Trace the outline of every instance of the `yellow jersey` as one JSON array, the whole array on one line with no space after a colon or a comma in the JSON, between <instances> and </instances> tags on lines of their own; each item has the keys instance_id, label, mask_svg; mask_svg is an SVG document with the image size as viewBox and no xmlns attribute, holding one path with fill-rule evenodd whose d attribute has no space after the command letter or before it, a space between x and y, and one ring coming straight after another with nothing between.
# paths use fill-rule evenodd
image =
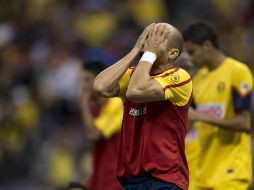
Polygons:
<instances>
[{"instance_id":1,"label":"yellow jersey","mask_svg":"<svg viewBox=\"0 0 254 190\"><path fill-rule=\"evenodd\" d=\"M196 173L198 160L199 152L199 147L198 132L196 127L194 126L192 126L190 130L187 133L185 140L185 152L188 164L189 172L189 190L196 190L195 187Z\"/></svg>"},{"instance_id":2,"label":"yellow jersey","mask_svg":"<svg viewBox=\"0 0 254 190\"><path fill-rule=\"evenodd\" d=\"M251 139L250 134L233 130L225 129L202 122L194 123L198 130L200 145L200 151L197 170L197 180L196 182L199 187L212 187L222 182L235 179L251 181L251 170L252 166L251 151ZM193 79L193 90L194 100L197 111L215 116L219 118L233 118L236 114L236 110L250 110L251 93L253 88L253 80L252 75L248 67L244 64L231 58L226 58L220 66L214 70L210 71L206 68L200 69Z\"/></svg>"}]
</instances>

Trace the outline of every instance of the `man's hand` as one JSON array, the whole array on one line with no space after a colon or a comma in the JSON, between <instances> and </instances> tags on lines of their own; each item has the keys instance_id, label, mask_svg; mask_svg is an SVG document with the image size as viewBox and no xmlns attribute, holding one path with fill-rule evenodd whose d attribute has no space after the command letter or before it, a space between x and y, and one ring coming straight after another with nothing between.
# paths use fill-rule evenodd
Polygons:
<instances>
[{"instance_id":1,"label":"man's hand","mask_svg":"<svg viewBox=\"0 0 254 190\"><path fill-rule=\"evenodd\" d=\"M139 37L134 47L134 49L136 49L141 52L143 52L144 45L150 31L153 27L155 27L156 24L152 23L154 24L151 24L147 26Z\"/></svg>"},{"instance_id":2,"label":"man's hand","mask_svg":"<svg viewBox=\"0 0 254 190\"><path fill-rule=\"evenodd\" d=\"M149 51L154 53L159 57L164 53L165 53L168 41L169 30L168 29L165 25L161 24L156 24L158 25L153 25L149 31L149 33L146 41L145 42L144 47L144 51Z\"/></svg>"},{"instance_id":3,"label":"man's hand","mask_svg":"<svg viewBox=\"0 0 254 190\"><path fill-rule=\"evenodd\" d=\"M93 143L102 139L103 139L103 135L102 135L101 131L100 131L94 126L90 127L88 127L86 128L86 132L87 138L89 142Z\"/></svg>"}]
</instances>

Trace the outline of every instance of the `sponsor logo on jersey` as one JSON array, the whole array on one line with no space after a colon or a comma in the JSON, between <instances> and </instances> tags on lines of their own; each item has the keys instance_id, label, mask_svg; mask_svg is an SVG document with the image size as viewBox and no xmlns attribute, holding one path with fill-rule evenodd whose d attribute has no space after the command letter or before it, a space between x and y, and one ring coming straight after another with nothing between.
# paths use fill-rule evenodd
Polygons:
<instances>
[{"instance_id":1,"label":"sponsor logo on jersey","mask_svg":"<svg viewBox=\"0 0 254 190\"><path fill-rule=\"evenodd\" d=\"M220 103L215 103L213 104L203 104L198 106L197 111L198 111L205 114L213 116L220 118L223 118L225 113L225 111L224 104Z\"/></svg>"},{"instance_id":2,"label":"sponsor logo on jersey","mask_svg":"<svg viewBox=\"0 0 254 190\"><path fill-rule=\"evenodd\" d=\"M146 107L143 108L139 109L137 109L131 108L129 112L130 115L137 116L144 115L146 112Z\"/></svg>"}]
</instances>

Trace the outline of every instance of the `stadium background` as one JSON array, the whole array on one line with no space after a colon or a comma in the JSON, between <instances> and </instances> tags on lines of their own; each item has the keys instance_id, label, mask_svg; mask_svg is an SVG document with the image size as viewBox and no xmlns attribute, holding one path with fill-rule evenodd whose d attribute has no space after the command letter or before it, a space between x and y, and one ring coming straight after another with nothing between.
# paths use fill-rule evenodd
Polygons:
<instances>
[{"instance_id":1,"label":"stadium background","mask_svg":"<svg viewBox=\"0 0 254 190\"><path fill-rule=\"evenodd\" d=\"M79 73L82 60L103 60L106 65L111 65L131 48L144 26L152 22L170 22L181 30L191 22L196 19L208 20L216 26L220 34L221 48L229 55L247 63L254 72L254 1L250 0L162 0L20 0L0 0L0 190L50 190L65 186L71 180L83 181L87 180L87 169L89 165L86 158L87 148L80 114L79 99L79 89L80 83Z\"/></svg>"}]
</instances>

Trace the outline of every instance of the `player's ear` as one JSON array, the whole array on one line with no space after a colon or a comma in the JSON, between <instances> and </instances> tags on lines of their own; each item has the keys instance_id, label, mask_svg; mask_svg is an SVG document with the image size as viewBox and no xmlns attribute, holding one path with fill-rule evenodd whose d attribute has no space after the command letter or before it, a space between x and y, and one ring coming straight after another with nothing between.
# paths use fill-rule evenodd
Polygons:
<instances>
[{"instance_id":1,"label":"player's ear","mask_svg":"<svg viewBox=\"0 0 254 190\"><path fill-rule=\"evenodd\" d=\"M176 59L180 53L181 52L177 49L173 48L169 50L168 55L168 59Z\"/></svg>"}]
</instances>

